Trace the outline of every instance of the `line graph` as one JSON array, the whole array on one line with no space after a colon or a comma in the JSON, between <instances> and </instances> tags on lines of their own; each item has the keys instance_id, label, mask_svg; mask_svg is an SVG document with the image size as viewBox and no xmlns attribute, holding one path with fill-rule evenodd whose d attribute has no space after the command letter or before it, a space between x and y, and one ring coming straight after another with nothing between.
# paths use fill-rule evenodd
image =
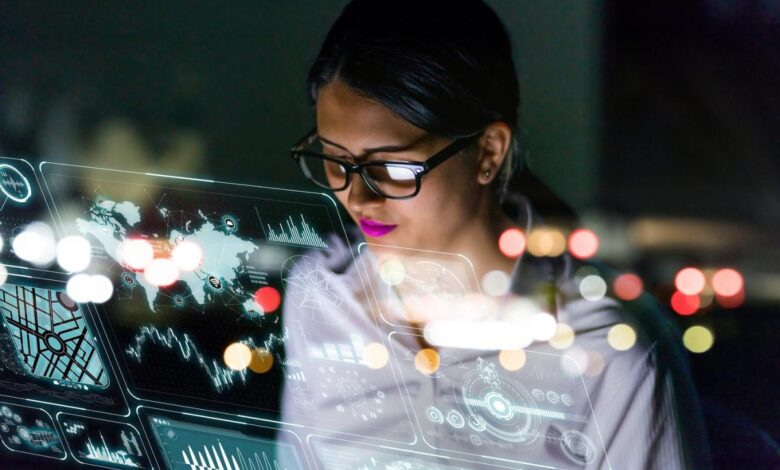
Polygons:
<instances>
[{"instance_id":1,"label":"line graph","mask_svg":"<svg viewBox=\"0 0 780 470\"><path fill-rule=\"evenodd\" d=\"M222 366L216 358L209 359L202 355L193 341L186 333L181 334L177 333L170 327L162 332L154 326L143 326L135 336L133 343L125 349L125 353L140 364L143 362L143 354L146 343L150 342L166 349L176 351L180 358L186 362L196 362L208 377L219 394L233 387L239 380L242 384L246 384L247 369L235 370ZM252 348L254 346L252 340L243 342Z\"/></svg>"}]
</instances>

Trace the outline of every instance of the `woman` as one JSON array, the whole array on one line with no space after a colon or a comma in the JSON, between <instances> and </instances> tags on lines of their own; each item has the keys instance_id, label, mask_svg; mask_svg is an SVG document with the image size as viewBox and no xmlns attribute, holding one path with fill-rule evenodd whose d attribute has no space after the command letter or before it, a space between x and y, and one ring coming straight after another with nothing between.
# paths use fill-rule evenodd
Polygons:
<instances>
[{"instance_id":1,"label":"woman","mask_svg":"<svg viewBox=\"0 0 780 470\"><path fill-rule=\"evenodd\" d=\"M299 360L310 381L286 383L282 420L304 426L294 431L309 438L316 459L326 468L437 468L434 456L459 458L467 462L441 468L473 468L493 464L571 468L706 468L709 464L701 417L673 331L647 298L625 306L610 298L584 300L577 289L582 267L567 256L537 259L525 253L518 261L502 254L497 241L506 229L539 227L540 219L528 202L521 202L515 221L500 206L517 161L515 130L518 121L519 89L507 32L492 10L480 1L354 1L349 4L332 27L308 76L309 91L316 111L317 126L291 152L307 178L332 191L359 229L364 240L357 262L347 247L311 257L339 307L323 314L324 321L312 323L294 307L301 299L286 299L284 320L290 332L288 359ZM541 298L541 307L575 332L570 357L543 341L532 341L530 325L506 313L526 298ZM511 275L511 295L499 295L489 307L460 300L452 304L453 290L476 291L471 280L496 272ZM609 328L626 323L639 332L636 344L627 351L616 351L606 344ZM328 362L327 348L338 350L351 341L356 364L345 365L344 354ZM371 446L374 440L397 442L395 455ZM433 289L421 278L433 265L437 271ZM433 301L409 294L413 290L446 298ZM591 372L586 360L596 358L602 363ZM470 323L446 317L465 314ZM430 334L433 323L439 326L438 335ZM467 334L453 334L465 324Z\"/></svg>"}]
</instances>

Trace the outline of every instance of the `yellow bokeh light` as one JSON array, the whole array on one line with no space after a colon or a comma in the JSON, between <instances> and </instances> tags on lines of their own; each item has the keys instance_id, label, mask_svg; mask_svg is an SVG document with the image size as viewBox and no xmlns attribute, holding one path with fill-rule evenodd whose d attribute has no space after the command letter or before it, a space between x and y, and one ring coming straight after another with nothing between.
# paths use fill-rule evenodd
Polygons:
<instances>
[{"instance_id":1,"label":"yellow bokeh light","mask_svg":"<svg viewBox=\"0 0 780 470\"><path fill-rule=\"evenodd\" d=\"M396 286L402 283L406 275L406 270L404 265L398 258L392 257L387 257L380 261L379 272L381 280L386 284L390 286Z\"/></svg>"},{"instance_id":2,"label":"yellow bokeh light","mask_svg":"<svg viewBox=\"0 0 780 470\"><path fill-rule=\"evenodd\" d=\"M630 349L635 345L637 337L636 338L636 333L632 327L626 324L617 324L610 328L607 339L610 346L614 349L620 351L625 351Z\"/></svg>"},{"instance_id":3,"label":"yellow bokeh light","mask_svg":"<svg viewBox=\"0 0 780 470\"><path fill-rule=\"evenodd\" d=\"M550 345L557 349L561 350L569 348L573 344L575 337L575 333L573 329L569 326L565 324L561 323L557 327L556 333L549 341Z\"/></svg>"},{"instance_id":4,"label":"yellow bokeh light","mask_svg":"<svg viewBox=\"0 0 780 470\"><path fill-rule=\"evenodd\" d=\"M688 350L694 353L703 353L709 350L714 345L714 336L711 330L705 327L696 325L698 326L690 326L684 333L683 338L683 344Z\"/></svg>"},{"instance_id":5,"label":"yellow bokeh light","mask_svg":"<svg viewBox=\"0 0 780 470\"><path fill-rule=\"evenodd\" d=\"M389 353L387 349L383 344L375 342L369 344L364 348L363 353L364 361L367 366L372 369L381 369L387 365L389 358Z\"/></svg>"},{"instance_id":6,"label":"yellow bokeh light","mask_svg":"<svg viewBox=\"0 0 780 470\"><path fill-rule=\"evenodd\" d=\"M247 368L251 362L252 358L252 351L248 346L242 343L237 342L231 344L225 349L223 357L225 365L233 370L243 370Z\"/></svg>"},{"instance_id":7,"label":"yellow bokeh light","mask_svg":"<svg viewBox=\"0 0 780 470\"><path fill-rule=\"evenodd\" d=\"M272 368L274 362L272 353L264 348L257 348L252 351L252 356L248 367L254 372L260 374L267 372Z\"/></svg>"},{"instance_id":8,"label":"yellow bokeh light","mask_svg":"<svg viewBox=\"0 0 780 470\"><path fill-rule=\"evenodd\" d=\"M560 231L555 229L542 228L533 230L530 234L528 238L527 248L529 252L535 256L548 256L553 257L561 255L566 249L566 240L564 236Z\"/></svg>"},{"instance_id":9,"label":"yellow bokeh light","mask_svg":"<svg viewBox=\"0 0 780 470\"><path fill-rule=\"evenodd\" d=\"M431 348L425 348L418 352L415 357L415 366L417 370L426 375L431 375L439 369L440 365L440 357L437 351Z\"/></svg>"},{"instance_id":10,"label":"yellow bokeh light","mask_svg":"<svg viewBox=\"0 0 780 470\"><path fill-rule=\"evenodd\" d=\"M523 350L519 349L517 350L502 350L499 354L499 362L503 368L509 371L516 371L521 369L526 364L526 354Z\"/></svg>"}]
</instances>

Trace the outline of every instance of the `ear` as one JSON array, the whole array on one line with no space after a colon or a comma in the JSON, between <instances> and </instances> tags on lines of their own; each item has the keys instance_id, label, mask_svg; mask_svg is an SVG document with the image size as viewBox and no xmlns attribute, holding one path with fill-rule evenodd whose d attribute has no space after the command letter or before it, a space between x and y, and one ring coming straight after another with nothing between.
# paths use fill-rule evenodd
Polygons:
<instances>
[{"instance_id":1,"label":"ear","mask_svg":"<svg viewBox=\"0 0 780 470\"><path fill-rule=\"evenodd\" d=\"M485 129L478 143L477 162L478 173L477 176L478 182L483 185L487 185L493 182L497 176L511 146L512 134L511 128L505 122L494 122Z\"/></svg>"}]
</instances>

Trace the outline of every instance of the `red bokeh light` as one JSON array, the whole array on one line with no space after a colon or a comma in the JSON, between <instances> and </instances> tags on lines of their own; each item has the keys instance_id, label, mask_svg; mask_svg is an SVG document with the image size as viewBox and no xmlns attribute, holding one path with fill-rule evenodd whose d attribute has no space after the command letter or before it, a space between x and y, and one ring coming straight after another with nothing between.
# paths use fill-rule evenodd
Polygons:
<instances>
[{"instance_id":1,"label":"red bokeh light","mask_svg":"<svg viewBox=\"0 0 780 470\"><path fill-rule=\"evenodd\" d=\"M701 302L698 295L687 295L679 291L675 291L671 298L671 305L674 311L683 316L693 315L699 309Z\"/></svg>"},{"instance_id":2,"label":"red bokeh light","mask_svg":"<svg viewBox=\"0 0 780 470\"><path fill-rule=\"evenodd\" d=\"M740 290L737 294L730 296L726 296L716 295L716 299L718 303L721 307L729 309L734 308L741 306L744 302L745 298L745 294L744 290Z\"/></svg>"},{"instance_id":3,"label":"red bokeh light","mask_svg":"<svg viewBox=\"0 0 780 470\"><path fill-rule=\"evenodd\" d=\"M259 288L255 293L254 298L256 302L262 309L264 313L271 313L277 309L281 302L281 296L277 289L269 286Z\"/></svg>"},{"instance_id":4,"label":"red bokeh light","mask_svg":"<svg viewBox=\"0 0 780 470\"><path fill-rule=\"evenodd\" d=\"M737 295L743 290L744 282L742 275L736 270L729 268L725 268L717 271L712 278L712 283L713 289L716 295L724 297L732 297Z\"/></svg>"},{"instance_id":5,"label":"red bokeh light","mask_svg":"<svg viewBox=\"0 0 780 470\"><path fill-rule=\"evenodd\" d=\"M568 248L570 253L575 257L581 259L585 259L593 257L598 250L599 244L599 240L596 234L592 230L586 229L577 229L570 234L568 241Z\"/></svg>"},{"instance_id":6,"label":"red bokeh light","mask_svg":"<svg viewBox=\"0 0 780 470\"><path fill-rule=\"evenodd\" d=\"M150 262L144 271L144 277L150 284L161 287L169 286L175 283L179 278L180 273L174 262L172 260L165 258L156 258Z\"/></svg>"},{"instance_id":7,"label":"red bokeh light","mask_svg":"<svg viewBox=\"0 0 780 470\"><path fill-rule=\"evenodd\" d=\"M618 276L613 283L613 289L615 294L619 299L627 301L633 300L639 297L643 291L643 282L641 278L635 274L627 273Z\"/></svg>"},{"instance_id":8,"label":"red bokeh light","mask_svg":"<svg viewBox=\"0 0 780 470\"><path fill-rule=\"evenodd\" d=\"M120 248L121 250L121 257L123 264L134 270L143 270L151 263L154 258L154 250L152 246L147 240L141 239L131 239L123 242Z\"/></svg>"},{"instance_id":9,"label":"red bokeh light","mask_svg":"<svg viewBox=\"0 0 780 470\"><path fill-rule=\"evenodd\" d=\"M515 228L506 229L500 236L498 242L500 251L508 258L516 258L523 254L526 247L526 237L522 230Z\"/></svg>"},{"instance_id":10,"label":"red bokeh light","mask_svg":"<svg viewBox=\"0 0 780 470\"><path fill-rule=\"evenodd\" d=\"M675 288L683 294L690 296L698 295L704 289L706 281L705 277L702 271L696 268L688 267L679 271L675 277Z\"/></svg>"}]
</instances>

